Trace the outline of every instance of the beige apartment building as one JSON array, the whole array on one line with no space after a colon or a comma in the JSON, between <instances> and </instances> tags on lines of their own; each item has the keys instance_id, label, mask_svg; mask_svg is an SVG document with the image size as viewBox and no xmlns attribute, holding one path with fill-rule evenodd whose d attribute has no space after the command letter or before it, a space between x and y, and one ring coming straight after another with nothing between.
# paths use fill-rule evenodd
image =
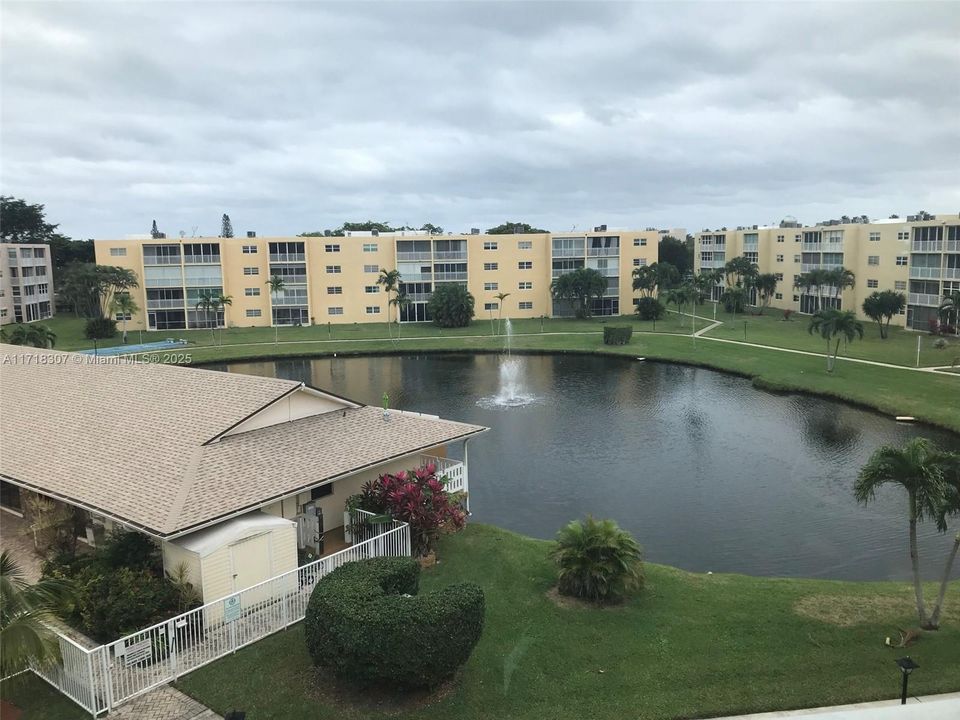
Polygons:
<instances>
[{"instance_id":1,"label":"beige apartment building","mask_svg":"<svg viewBox=\"0 0 960 720\"><path fill-rule=\"evenodd\" d=\"M937 309L944 295L960 290L960 215L939 215L930 220L892 218L872 222L834 221L814 226L803 226L793 221L784 221L778 226L757 226L703 231L695 235L695 266L697 271L719 269L736 256L744 256L756 263L761 273L775 273L779 283L771 306L806 313L814 312L819 298L824 298L824 305L853 310L863 319L862 302L876 290L897 290L907 295L908 309L892 323L920 330L927 330L929 319L937 317ZM841 267L853 271L856 279L854 287L841 290L834 287L813 288L795 287L796 277L818 268L835 269ZM722 291L722 284L714 289L715 300Z\"/></svg>"},{"instance_id":2,"label":"beige apartment building","mask_svg":"<svg viewBox=\"0 0 960 720\"><path fill-rule=\"evenodd\" d=\"M437 283L463 283L475 298L478 319L501 311L498 294L504 293L502 317L524 318L571 315L570 308L554 303L549 292L552 279L580 267L595 268L607 278L607 293L593 308L599 316L633 312L632 270L656 261L662 230L609 230L601 225L590 232L500 235L468 234L431 235L422 230L391 233L353 232L344 237L264 237L156 239L149 237L95 241L97 263L133 269L141 283L134 295L141 312L129 320L146 331L209 327L214 319L196 307L204 293L230 295L233 304L218 311L217 325L246 326L380 322L397 318L386 292L377 282L381 269L400 271L401 288L412 302L401 312L401 322L429 321L427 302ZM282 277L284 288L271 294L270 278Z\"/></svg>"},{"instance_id":3,"label":"beige apartment building","mask_svg":"<svg viewBox=\"0 0 960 720\"><path fill-rule=\"evenodd\" d=\"M1 243L0 248L0 325L22 322L27 323L52 317L53 309L53 280L51 256L49 245L43 244Z\"/></svg>"}]
</instances>

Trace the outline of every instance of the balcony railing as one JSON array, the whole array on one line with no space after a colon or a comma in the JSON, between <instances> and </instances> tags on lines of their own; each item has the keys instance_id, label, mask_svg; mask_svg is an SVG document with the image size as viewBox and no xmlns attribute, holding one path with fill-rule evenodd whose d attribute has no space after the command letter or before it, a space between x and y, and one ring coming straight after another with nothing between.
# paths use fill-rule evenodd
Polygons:
<instances>
[{"instance_id":1,"label":"balcony railing","mask_svg":"<svg viewBox=\"0 0 960 720\"><path fill-rule=\"evenodd\" d=\"M145 255L143 261L145 266L176 265L181 265L181 259L180 255L172 256L151 256Z\"/></svg>"},{"instance_id":2,"label":"balcony railing","mask_svg":"<svg viewBox=\"0 0 960 720\"><path fill-rule=\"evenodd\" d=\"M307 297L297 297L299 296L289 297L280 296L271 299L272 306L307 306Z\"/></svg>"},{"instance_id":3,"label":"balcony railing","mask_svg":"<svg viewBox=\"0 0 960 720\"><path fill-rule=\"evenodd\" d=\"M725 260L720 259L720 260L715 259L711 260L705 260L701 261L701 269L722 269L725 265Z\"/></svg>"},{"instance_id":4,"label":"balcony railing","mask_svg":"<svg viewBox=\"0 0 960 720\"><path fill-rule=\"evenodd\" d=\"M915 293L908 293L908 304L932 307L939 307L942 298L937 294Z\"/></svg>"},{"instance_id":5,"label":"balcony railing","mask_svg":"<svg viewBox=\"0 0 960 720\"><path fill-rule=\"evenodd\" d=\"M438 282L451 281L467 281L467 272L434 272L434 281Z\"/></svg>"},{"instance_id":6,"label":"balcony railing","mask_svg":"<svg viewBox=\"0 0 960 720\"><path fill-rule=\"evenodd\" d=\"M183 298L178 299L147 299L147 310L170 309L183 309L185 302Z\"/></svg>"},{"instance_id":7,"label":"balcony railing","mask_svg":"<svg viewBox=\"0 0 960 720\"><path fill-rule=\"evenodd\" d=\"M585 252L583 248L552 248L552 257L585 257Z\"/></svg>"},{"instance_id":8,"label":"balcony railing","mask_svg":"<svg viewBox=\"0 0 960 720\"><path fill-rule=\"evenodd\" d=\"M436 251L432 254L435 260L467 260L467 250L461 250L459 251Z\"/></svg>"},{"instance_id":9,"label":"balcony railing","mask_svg":"<svg viewBox=\"0 0 960 720\"><path fill-rule=\"evenodd\" d=\"M803 252L818 252L822 251L822 243L816 243L804 242L800 245Z\"/></svg>"},{"instance_id":10,"label":"balcony railing","mask_svg":"<svg viewBox=\"0 0 960 720\"><path fill-rule=\"evenodd\" d=\"M945 243L944 251L951 253L956 253L960 252L960 240L951 240L947 239Z\"/></svg>"},{"instance_id":11,"label":"balcony railing","mask_svg":"<svg viewBox=\"0 0 960 720\"><path fill-rule=\"evenodd\" d=\"M305 253L269 253L269 262L276 262L287 263L294 262L305 262Z\"/></svg>"},{"instance_id":12,"label":"balcony railing","mask_svg":"<svg viewBox=\"0 0 960 720\"><path fill-rule=\"evenodd\" d=\"M944 268L942 272L942 279L960 279L960 267L955 267L953 268Z\"/></svg>"},{"instance_id":13,"label":"balcony railing","mask_svg":"<svg viewBox=\"0 0 960 720\"><path fill-rule=\"evenodd\" d=\"M587 248L587 256L599 257L602 256L619 256L619 247L603 247L601 248Z\"/></svg>"},{"instance_id":14,"label":"balcony railing","mask_svg":"<svg viewBox=\"0 0 960 720\"><path fill-rule=\"evenodd\" d=\"M419 292L417 293L407 293L406 298L412 302L424 302L428 301L431 297L433 293Z\"/></svg>"},{"instance_id":15,"label":"balcony railing","mask_svg":"<svg viewBox=\"0 0 960 720\"><path fill-rule=\"evenodd\" d=\"M397 251L397 262L410 261L416 261L431 260L432 256L430 251L405 252Z\"/></svg>"},{"instance_id":16,"label":"balcony railing","mask_svg":"<svg viewBox=\"0 0 960 720\"><path fill-rule=\"evenodd\" d=\"M221 262L221 256L218 254L214 255L210 254L211 255L184 255L184 264L215 264L219 265Z\"/></svg>"},{"instance_id":17,"label":"balcony railing","mask_svg":"<svg viewBox=\"0 0 960 720\"><path fill-rule=\"evenodd\" d=\"M822 267L820 263L801 263L801 272L806 273L818 269Z\"/></svg>"},{"instance_id":18,"label":"balcony railing","mask_svg":"<svg viewBox=\"0 0 960 720\"><path fill-rule=\"evenodd\" d=\"M402 279L404 283L413 282L430 282L433 278L432 272L428 271L426 272L406 272L402 273Z\"/></svg>"},{"instance_id":19,"label":"balcony railing","mask_svg":"<svg viewBox=\"0 0 960 720\"><path fill-rule=\"evenodd\" d=\"M931 240L923 241L913 240L911 247L911 252L930 252L937 253L942 252L943 246L942 241Z\"/></svg>"},{"instance_id":20,"label":"balcony railing","mask_svg":"<svg viewBox=\"0 0 960 720\"><path fill-rule=\"evenodd\" d=\"M421 466L433 462L436 466L436 475L447 478L445 489L450 492L466 492L468 488L467 470L465 464L456 460L425 455L418 456L418 462Z\"/></svg>"},{"instance_id":21,"label":"balcony railing","mask_svg":"<svg viewBox=\"0 0 960 720\"><path fill-rule=\"evenodd\" d=\"M923 267L911 266L909 269L909 277L912 279L939 279L941 276L941 268L937 267Z\"/></svg>"},{"instance_id":22,"label":"balcony railing","mask_svg":"<svg viewBox=\"0 0 960 720\"><path fill-rule=\"evenodd\" d=\"M150 288L177 287L182 287L183 283L182 279L179 277L174 278L146 278L144 282L144 288Z\"/></svg>"}]
</instances>

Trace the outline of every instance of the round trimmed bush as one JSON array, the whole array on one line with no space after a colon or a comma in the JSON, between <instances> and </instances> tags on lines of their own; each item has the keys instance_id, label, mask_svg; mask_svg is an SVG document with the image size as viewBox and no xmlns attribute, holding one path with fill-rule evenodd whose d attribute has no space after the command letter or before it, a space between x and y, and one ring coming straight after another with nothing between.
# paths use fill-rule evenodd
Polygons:
<instances>
[{"instance_id":1,"label":"round trimmed bush","mask_svg":"<svg viewBox=\"0 0 960 720\"><path fill-rule=\"evenodd\" d=\"M665 313L665 308L658 298L650 297L642 297L638 299L635 311L640 320L650 321L662 318Z\"/></svg>"},{"instance_id":2,"label":"round trimmed bush","mask_svg":"<svg viewBox=\"0 0 960 720\"><path fill-rule=\"evenodd\" d=\"M99 317L101 318L92 318L87 321L85 327L85 337L88 339L109 339L115 337L117 333L117 326L116 321L110 318Z\"/></svg>"},{"instance_id":3,"label":"round trimmed bush","mask_svg":"<svg viewBox=\"0 0 960 720\"><path fill-rule=\"evenodd\" d=\"M480 587L470 583L454 584L430 593L418 595L420 564L412 558L375 558L343 565L319 581L311 596L305 616L306 645L314 664L349 682L359 685L383 684L403 688L431 688L451 677L468 658L482 633L485 607L484 596Z\"/></svg>"}]
</instances>

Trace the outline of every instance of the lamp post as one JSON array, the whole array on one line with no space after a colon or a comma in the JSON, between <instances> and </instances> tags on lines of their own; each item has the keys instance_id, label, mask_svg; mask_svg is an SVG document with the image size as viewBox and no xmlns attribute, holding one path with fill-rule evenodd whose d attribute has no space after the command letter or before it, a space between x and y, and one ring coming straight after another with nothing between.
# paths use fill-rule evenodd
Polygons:
<instances>
[{"instance_id":1,"label":"lamp post","mask_svg":"<svg viewBox=\"0 0 960 720\"><path fill-rule=\"evenodd\" d=\"M901 704L906 705L908 686L908 678L912 671L919 668L919 665L912 660L910 656L906 656L895 660L902 674Z\"/></svg>"}]
</instances>

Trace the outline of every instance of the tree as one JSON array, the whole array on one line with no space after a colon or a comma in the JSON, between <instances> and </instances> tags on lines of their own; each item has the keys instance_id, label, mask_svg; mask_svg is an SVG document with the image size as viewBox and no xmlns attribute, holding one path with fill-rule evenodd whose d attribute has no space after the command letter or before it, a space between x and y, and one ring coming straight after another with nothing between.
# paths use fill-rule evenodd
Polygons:
<instances>
[{"instance_id":1,"label":"tree","mask_svg":"<svg viewBox=\"0 0 960 720\"><path fill-rule=\"evenodd\" d=\"M938 312L942 320L946 322L952 320L952 324L954 325L955 333L960 334L960 291L956 290L943 296L943 301L938 308Z\"/></svg>"},{"instance_id":2,"label":"tree","mask_svg":"<svg viewBox=\"0 0 960 720\"><path fill-rule=\"evenodd\" d=\"M391 323L390 309L394 304L389 297L390 293L397 293L401 277L399 270L395 269L389 271L382 267L376 283L383 287L388 296L388 336L392 334Z\"/></svg>"},{"instance_id":3,"label":"tree","mask_svg":"<svg viewBox=\"0 0 960 720\"><path fill-rule=\"evenodd\" d=\"M469 326L474 315L475 299L465 286L457 283L444 283L435 286L434 290L428 302L427 307L435 325L448 328Z\"/></svg>"},{"instance_id":4,"label":"tree","mask_svg":"<svg viewBox=\"0 0 960 720\"><path fill-rule=\"evenodd\" d=\"M400 290L398 289L393 298L388 300L388 306L393 306L397 308L398 338L400 338L402 325L401 321L402 311L413 302L412 301L404 290Z\"/></svg>"},{"instance_id":5,"label":"tree","mask_svg":"<svg viewBox=\"0 0 960 720\"><path fill-rule=\"evenodd\" d=\"M902 293L890 290L885 290L878 292L874 292L864 300L862 307L863 313L878 323L881 339L887 339L889 325L892 317L903 311L906 306L906 296Z\"/></svg>"},{"instance_id":6,"label":"tree","mask_svg":"<svg viewBox=\"0 0 960 720\"><path fill-rule=\"evenodd\" d=\"M225 317L224 323L220 324L220 331L219 335L220 339L220 343L222 346L222 330L226 323L226 309L228 306L232 306L232 295L226 295L221 292L216 298L217 304L223 309Z\"/></svg>"},{"instance_id":7,"label":"tree","mask_svg":"<svg viewBox=\"0 0 960 720\"><path fill-rule=\"evenodd\" d=\"M803 290L805 295L810 295L812 287L816 285L816 278L812 273L808 272L796 276L793 286L796 289Z\"/></svg>"},{"instance_id":8,"label":"tree","mask_svg":"<svg viewBox=\"0 0 960 720\"><path fill-rule=\"evenodd\" d=\"M230 218L228 214L224 213L222 216L221 227L221 238L233 238L234 234Z\"/></svg>"},{"instance_id":9,"label":"tree","mask_svg":"<svg viewBox=\"0 0 960 720\"><path fill-rule=\"evenodd\" d=\"M667 262L676 268L682 278L693 272L694 260L693 247L685 241L668 235L661 239L658 246L658 256L660 262Z\"/></svg>"},{"instance_id":10,"label":"tree","mask_svg":"<svg viewBox=\"0 0 960 720\"><path fill-rule=\"evenodd\" d=\"M596 270L591 268L579 268L552 280L550 288L552 297L556 301L568 303L573 309L577 318L587 318L591 316L590 302L595 299L601 300L607 288L607 279Z\"/></svg>"},{"instance_id":11,"label":"tree","mask_svg":"<svg viewBox=\"0 0 960 720\"><path fill-rule=\"evenodd\" d=\"M203 312L204 318L204 325L211 330L212 343L216 344L215 332L216 320L211 326L209 315L212 309L215 317L218 307L216 297L209 291L204 291L200 293L198 302L196 303L195 307L198 312Z\"/></svg>"},{"instance_id":12,"label":"tree","mask_svg":"<svg viewBox=\"0 0 960 720\"><path fill-rule=\"evenodd\" d=\"M0 328L0 339L12 345L29 346L46 349L54 347L56 340L56 334L45 325L34 323L29 324L17 323L11 328Z\"/></svg>"},{"instance_id":13,"label":"tree","mask_svg":"<svg viewBox=\"0 0 960 720\"><path fill-rule=\"evenodd\" d=\"M864 333L863 324L857 320L855 314L851 311L844 311L833 309L827 309L818 312L812 316L808 330L809 334L819 333L826 342L827 346L827 370L830 374L834 370L841 340L851 342L857 337L862 338ZM831 355L831 343L835 338L835 345Z\"/></svg>"},{"instance_id":14,"label":"tree","mask_svg":"<svg viewBox=\"0 0 960 720\"><path fill-rule=\"evenodd\" d=\"M152 225L150 234L153 239L162 239L166 235L158 230L157 222L155 219L152 221Z\"/></svg>"},{"instance_id":15,"label":"tree","mask_svg":"<svg viewBox=\"0 0 960 720\"><path fill-rule=\"evenodd\" d=\"M431 223L426 223L421 226L420 230L429 232L432 235L442 235L444 231L443 227L435 225Z\"/></svg>"},{"instance_id":16,"label":"tree","mask_svg":"<svg viewBox=\"0 0 960 720\"><path fill-rule=\"evenodd\" d=\"M507 221L495 227L487 229L486 234L491 235L523 234L542 233L547 233L550 231L534 227L526 223L513 222Z\"/></svg>"},{"instance_id":17,"label":"tree","mask_svg":"<svg viewBox=\"0 0 960 720\"><path fill-rule=\"evenodd\" d=\"M770 302L775 294L778 282L776 274L772 273L763 273L757 275L753 281L753 285L756 289L758 294L758 298L761 302L761 315L764 309L768 307Z\"/></svg>"},{"instance_id":18,"label":"tree","mask_svg":"<svg viewBox=\"0 0 960 720\"><path fill-rule=\"evenodd\" d=\"M573 521L558 532L556 544L549 553L559 569L558 590L562 594L600 602L620 600L628 594L638 591L643 585L642 551L635 539L612 520L596 520L589 516L583 521Z\"/></svg>"},{"instance_id":19,"label":"tree","mask_svg":"<svg viewBox=\"0 0 960 720\"><path fill-rule=\"evenodd\" d=\"M6 677L26 669L32 665L51 665L60 659L59 642L56 634L49 626L50 621L56 617L58 609L68 604L71 596L70 584L60 580L44 579L32 585L28 584L22 570L5 549L0 555L0 676Z\"/></svg>"},{"instance_id":20,"label":"tree","mask_svg":"<svg viewBox=\"0 0 960 720\"><path fill-rule=\"evenodd\" d=\"M86 318L103 318L109 315L113 299L116 294L125 292L140 286L136 274L130 269L112 266L97 265L86 263L76 263L66 268L63 284L60 289L61 296L69 302L77 314Z\"/></svg>"},{"instance_id":21,"label":"tree","mask_svg":"<svg viewBox=\"0 0 960 720\"><path fill-rule=\"evenodd\" d=\"M752 278L756 276L758 270L756 265L744 256L739 256L732 259L725 264L724 269L728 286L749 289Z\"/></svg>"},{"instance_id":22,"label":"tree","mask_svg":"<svg viewBox=\"0 0 960 720\"><path fill-rule=\"evenodd\" d=\"M856 278L854 273L841 266L833 270L824 270L822 278L823 284L834 287L834 299L838 299L845 289L855 287L856 283Z\"/></svg>"},{"instance_id":23,"label":"tree","mask_svg":"<svg viewBox=\"0 0 960 720\"><path fill-rule=\"evenodd\" d=\"M875 499L878 488L886 484L900 485L908 494L909 546L916 603L920 627L924 629L938 629L942 607L953 563L960 547L960 531L947 558L937 600L929 616L925 606L920 573L920 562L917 538L917 525L925 519L933 519L941 533L947 532L947 518L960 515L960 454L944 451L925 438L914 438L901 448L890 446L883 446L876 450L861 470L854 486L856 501L866 504Z\"/></svg>"},{"instance_id":24,"label":"tree","mask_svg":"<svg viewBox=\"0 0 960 720\"><path fill-rule=\"evenodd\" d=\"M748 299L747 290L742 287L732 286L724 289L720 296L719 300L726 312L731 313L735 316L738 312L741 313L745 311Z\"/></svg>"},{"instance_id":25,"label":"tree","mask_svg":"<svg viewBox=\"0 0 960 720\"><path fill-rule=\"evenodd\" d=\"M265 283L269 288L273 301L274 306L275 305L280 292L284 291L285 283L281 277L274 275ZM272 318L272 323L275 328L275 344L278 344L278 330L279 326L275 319Z\"/></svg>"},{"instance_id":26,"label":"tree","mask_svg":"<svg viewBox=\"0 0 960 720\"><path fill-rule=\"evenodd\" d=\"M121 292L115 295L111 303L111 313L120 314L122 325L122 334L123 342L127 343L127 317L139 312L139 308L129 293L130 292Z\"/></svg>"},{"instance_id":27,"label":"tree","mask_svg":"<svg viewBox=\"0 0 960 720\"><path fill-rule=\"evenodd\" d=\"M33 244L48 243L52 238L69 239L55 231L60 225L48 223L45 218L44 204L27 204L23 199L16 199L11 196L0 196L0 240L5 243L29 243Z\"/></svg>"}]
</instances>

